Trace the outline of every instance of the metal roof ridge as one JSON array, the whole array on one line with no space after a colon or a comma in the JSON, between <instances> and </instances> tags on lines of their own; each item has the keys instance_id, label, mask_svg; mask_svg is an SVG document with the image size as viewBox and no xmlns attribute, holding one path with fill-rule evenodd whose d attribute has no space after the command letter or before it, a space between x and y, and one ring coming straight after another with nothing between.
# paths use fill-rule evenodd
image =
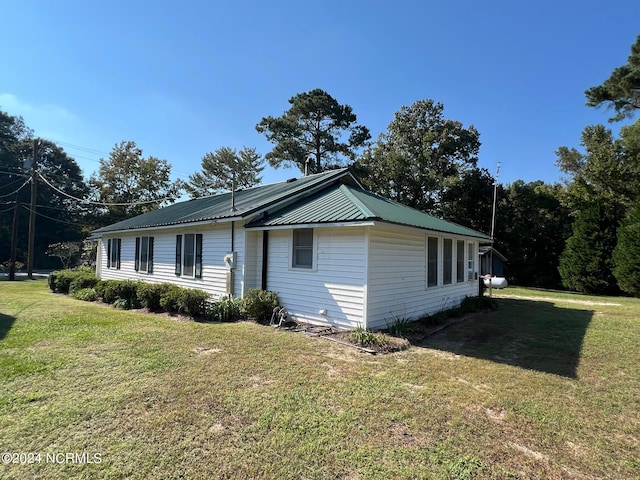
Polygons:
<instances>
[{"instance_id":1,"label":"metal roof ridge","mask_svg":"<svg viewBox=\"0 0 640 480\"><path fill-rule=\"evenodd\" d=\"M367 206L361 200L356 197L349 186L345 184L342 184L338 187L356 207L364 214L367 219L376 218L380 218L378 214L372 210Z\"/></svg>"}]
</instances>

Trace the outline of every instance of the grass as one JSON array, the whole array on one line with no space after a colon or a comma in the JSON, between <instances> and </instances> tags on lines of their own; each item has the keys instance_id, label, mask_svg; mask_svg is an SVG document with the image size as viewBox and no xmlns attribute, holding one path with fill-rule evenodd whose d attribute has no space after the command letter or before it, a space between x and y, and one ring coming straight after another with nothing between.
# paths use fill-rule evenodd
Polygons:
<instances>
[{"instance_id":1,"label":"grass","mask_svg":"<svg viewBox=\"0 0 640 480\"><path fill-rule=\"evenodd\" d=\"M196 323L105 307L50 293L42 280L0 283L0 452L42 452L42 463L0 465L0 478L279 478L453 478L640 478L640 372L638 368L640 337L640 300L593 297L527 289L510 289L494 293L501 309L450 327L403 352L374 357L332 342L249 323ZM45 453L99 453L100 464L45 463Z\"/></svg>"}]
</instances>

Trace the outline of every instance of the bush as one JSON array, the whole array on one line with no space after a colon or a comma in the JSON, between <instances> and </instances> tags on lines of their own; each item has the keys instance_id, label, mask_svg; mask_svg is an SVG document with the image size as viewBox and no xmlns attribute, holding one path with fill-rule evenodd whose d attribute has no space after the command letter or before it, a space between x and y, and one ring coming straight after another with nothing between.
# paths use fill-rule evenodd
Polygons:
<instances>
[{"instance_id":1,"label":"bush","mask_svg":"<svg viewBox=\"0 0 640 480\"><path fill-rule=\"evenodd\" d=\"M204 291L196 289L183 289L181 305L184 312L192 316L203 316L206 312L206 301L210 298L210 294Z\"/></svg>"},{"instance_id":2,"label":"bush","mask_svg":"<svg viewBox=\"0 0 640 480\"><path fill-rule=\"evenodd\" d=\"M403 337L410 333L413 327L411 318L401 317L396 317L391 325L387 324L387 329L389 333L397 337Z\"/></svg>"},{"instance_id":3,"label":"bush","mask_svg":"<svg viewBox=\"0 0 640 480\"><path fill-rule=\"evenodd\" d=\"M201 316L206 314L206 303L210 296L207 292L196 289L187 289L174 285L169 285L166 291L162 294L159 302L161 307L166 311L170 312L187 314L193 316Z\"/></svg>"},{"instance_id":4,"label":"bush","mask_svg":"<svg viewBox=\"0 0 640 480\"><path fill-rule=\"evenodd\" d=\"M349 340L357 345L364 347L382 347L386 346L388 342L386 337L382 334L378 333L374 333L364 329L362 327L358 327L348 335Z\"/></svg>"},{"instance_id":5,"label":"bush","mask_svg":"<svg viewBox=\"0 0 640 480\"><path fill-rule=\"evenodd\" d=\"M97 300L98 296L94 288L83 288L72 292L71 296L76 299L85 301L89 301L91 302Z\"/></svg>"},{"instance_id":6,"label":"bush","mask_svg":"<svg viewBox=\"0 0 640 480\"><path fill-rule=\"evenodd\" d=\"M93 270L88 267L80 267L76 269L68 269L51 272L48 278L48 283L49 287L53 292L67 294L83 288L93 288L98 281Z\"/></svg>"},{"instance_id":7,"label":"bush","mask_svg":"<svg viewBox=\"0 0 640 480\"><path fill-rule=\"evenodd\" d=\"M263 320L271 317L274 309L279 306L279 301L276 292L267 291L257 288L252 288L246 292L242 300L242 311L246 313L248 316L257 318L259 320Z\"/></svg>"},{"instance_id":8,"label":"bush","mask_svg":"<svg viewBox=\"0 0 640 480\"><path fill-rule=\"evenodd\" d=\"M88 272L84 271L75 275L71 282L69 286L69 293L73 294L73 293L83 289L93 289L98 282L98 280L93 271Z\"/></svg>"},{"instance_id":9,"label":"bush","mask_svg":"<svg viewBox=\"0 0 640 480\"><path fill-rule=\"evenodd\" d=\"M101 291L103 301L112 305L117 299L124 299L133 308L137 308L139 304L137 297L137 289L141 282L129 280L108 280L100 282L98 289Z\"/></svg>"},{"instance_id":10,"label":"bush","mask_svg":"<svg viewBox=\"0 0 640 480\"><path fill-rule=\"evenodd\" d=\"M137 287L137 297L141 305L153 311L157 311L162 310L162 306L160 302L163 295L175 286L169 283L154 284L142 283Z\"/></svg>"},{"instance_id":11,"label":"bush","mask_svg":"<svg viewBox=\"0 0 640 480\"><path fill-rule=\"evenodd\" d=\"M159 303L163 310L174 313L179 313L181 310L181 306L182 288L176 285L170 284L165 291L161 295Z\"/></svg>"},{"instance_id":12,"label":"bush","mask_svg":"<svg viewBox=\"0 0 640 480\"><path fill-rule=\"evenodd\" d=\"M484 296L473 296L469 297L466 297L463 299L459 308L463 313L469 313L476 312L489 309L490 310L496 310L498 305L496 301L490 297Z\"/></svg>"},{"instance_id":13,"label":"bush","mask_svg":"<svg viewBox=\"0 0 640 480\"><path fill-rule=\"evenodd\" d=\"M231 322L239 320L241 317L241 301L231 298L208 304L207 317L208 319L224 322Z\"/></svg>"}]
</instances>

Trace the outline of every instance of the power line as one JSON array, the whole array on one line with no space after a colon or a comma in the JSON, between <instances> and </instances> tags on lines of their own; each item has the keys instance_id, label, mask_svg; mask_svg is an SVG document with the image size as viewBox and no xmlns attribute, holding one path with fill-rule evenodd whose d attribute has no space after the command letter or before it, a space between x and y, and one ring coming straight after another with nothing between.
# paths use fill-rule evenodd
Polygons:
<instances>
[{"instance_id":1,"label":"power line","mask_svg":"<svg viewBox=\"0 0 640 480\"><path fill-rule=\"evenodd\" d=\"M87 225L85 224L70 222L54 218L40 213L36 211L31 212L33 211L26 205L21 205L21 207L30 212L35 213L35 215L54 221L60 223L62 223L75 226L79 226L81 227Z\"/></svg>"},{"instance_id":2,"label":"power line","mask_svg":"<svg viewBox=\"0 0 640 480\"><path fill-rule=\"evenodd\" d=\"M26 178L28 179L23 183L23 185L18 188L18 189L11 193L3 195L0 195L0 198L5 198L13 195L17 193L23 189L26 185L30 183L31 179L30 178Z\"/></svg>"},{"instance_id":3,"label":"power line","mask_svg":"<svg viewBox=\"0 0 640 480\"><path fill-rule=\"evenodd\" d=\"M175 200L175 198L167 197L159 199L137 202L122 203L118 203L96 202L85 199L81 199L73 196L59 189L53 185L39 172L37 172L39 177L51 188L62 195L74 200L95 205L104 206L134 206L155 203L161 202L169 200Z\"/></svg>"}]
</instances>

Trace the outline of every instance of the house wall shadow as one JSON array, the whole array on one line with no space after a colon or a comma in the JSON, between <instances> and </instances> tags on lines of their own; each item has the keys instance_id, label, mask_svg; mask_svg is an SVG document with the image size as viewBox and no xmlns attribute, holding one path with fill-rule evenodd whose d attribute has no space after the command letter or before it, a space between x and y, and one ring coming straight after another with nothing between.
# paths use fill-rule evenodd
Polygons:
<instances>
[{"instance_id":1,"label":"house wall shadow","mask_svg":"<svg viewBox=\"0 0 640 480\"><path fill-rule=\"evenodd\" d=\"M447 351L457 354L478 358L576 379L583 341L588 327L594 315L594 311L565 308L557 308L550 302L513 299L498 299L499 309L495 312L475 317L445 329L419 343L418 346Z\"/></svg>"},{"instance_id":2,"label":"house wall shadow","mask_svg":"<svg viewBox=\"0 0 640 480\"><path fill-rule=\"evenodd\" d=\"M3 314L0 313L0 340L4 339L12 327L15 321L15 317Z\"/></svg>"}]
</instances>

